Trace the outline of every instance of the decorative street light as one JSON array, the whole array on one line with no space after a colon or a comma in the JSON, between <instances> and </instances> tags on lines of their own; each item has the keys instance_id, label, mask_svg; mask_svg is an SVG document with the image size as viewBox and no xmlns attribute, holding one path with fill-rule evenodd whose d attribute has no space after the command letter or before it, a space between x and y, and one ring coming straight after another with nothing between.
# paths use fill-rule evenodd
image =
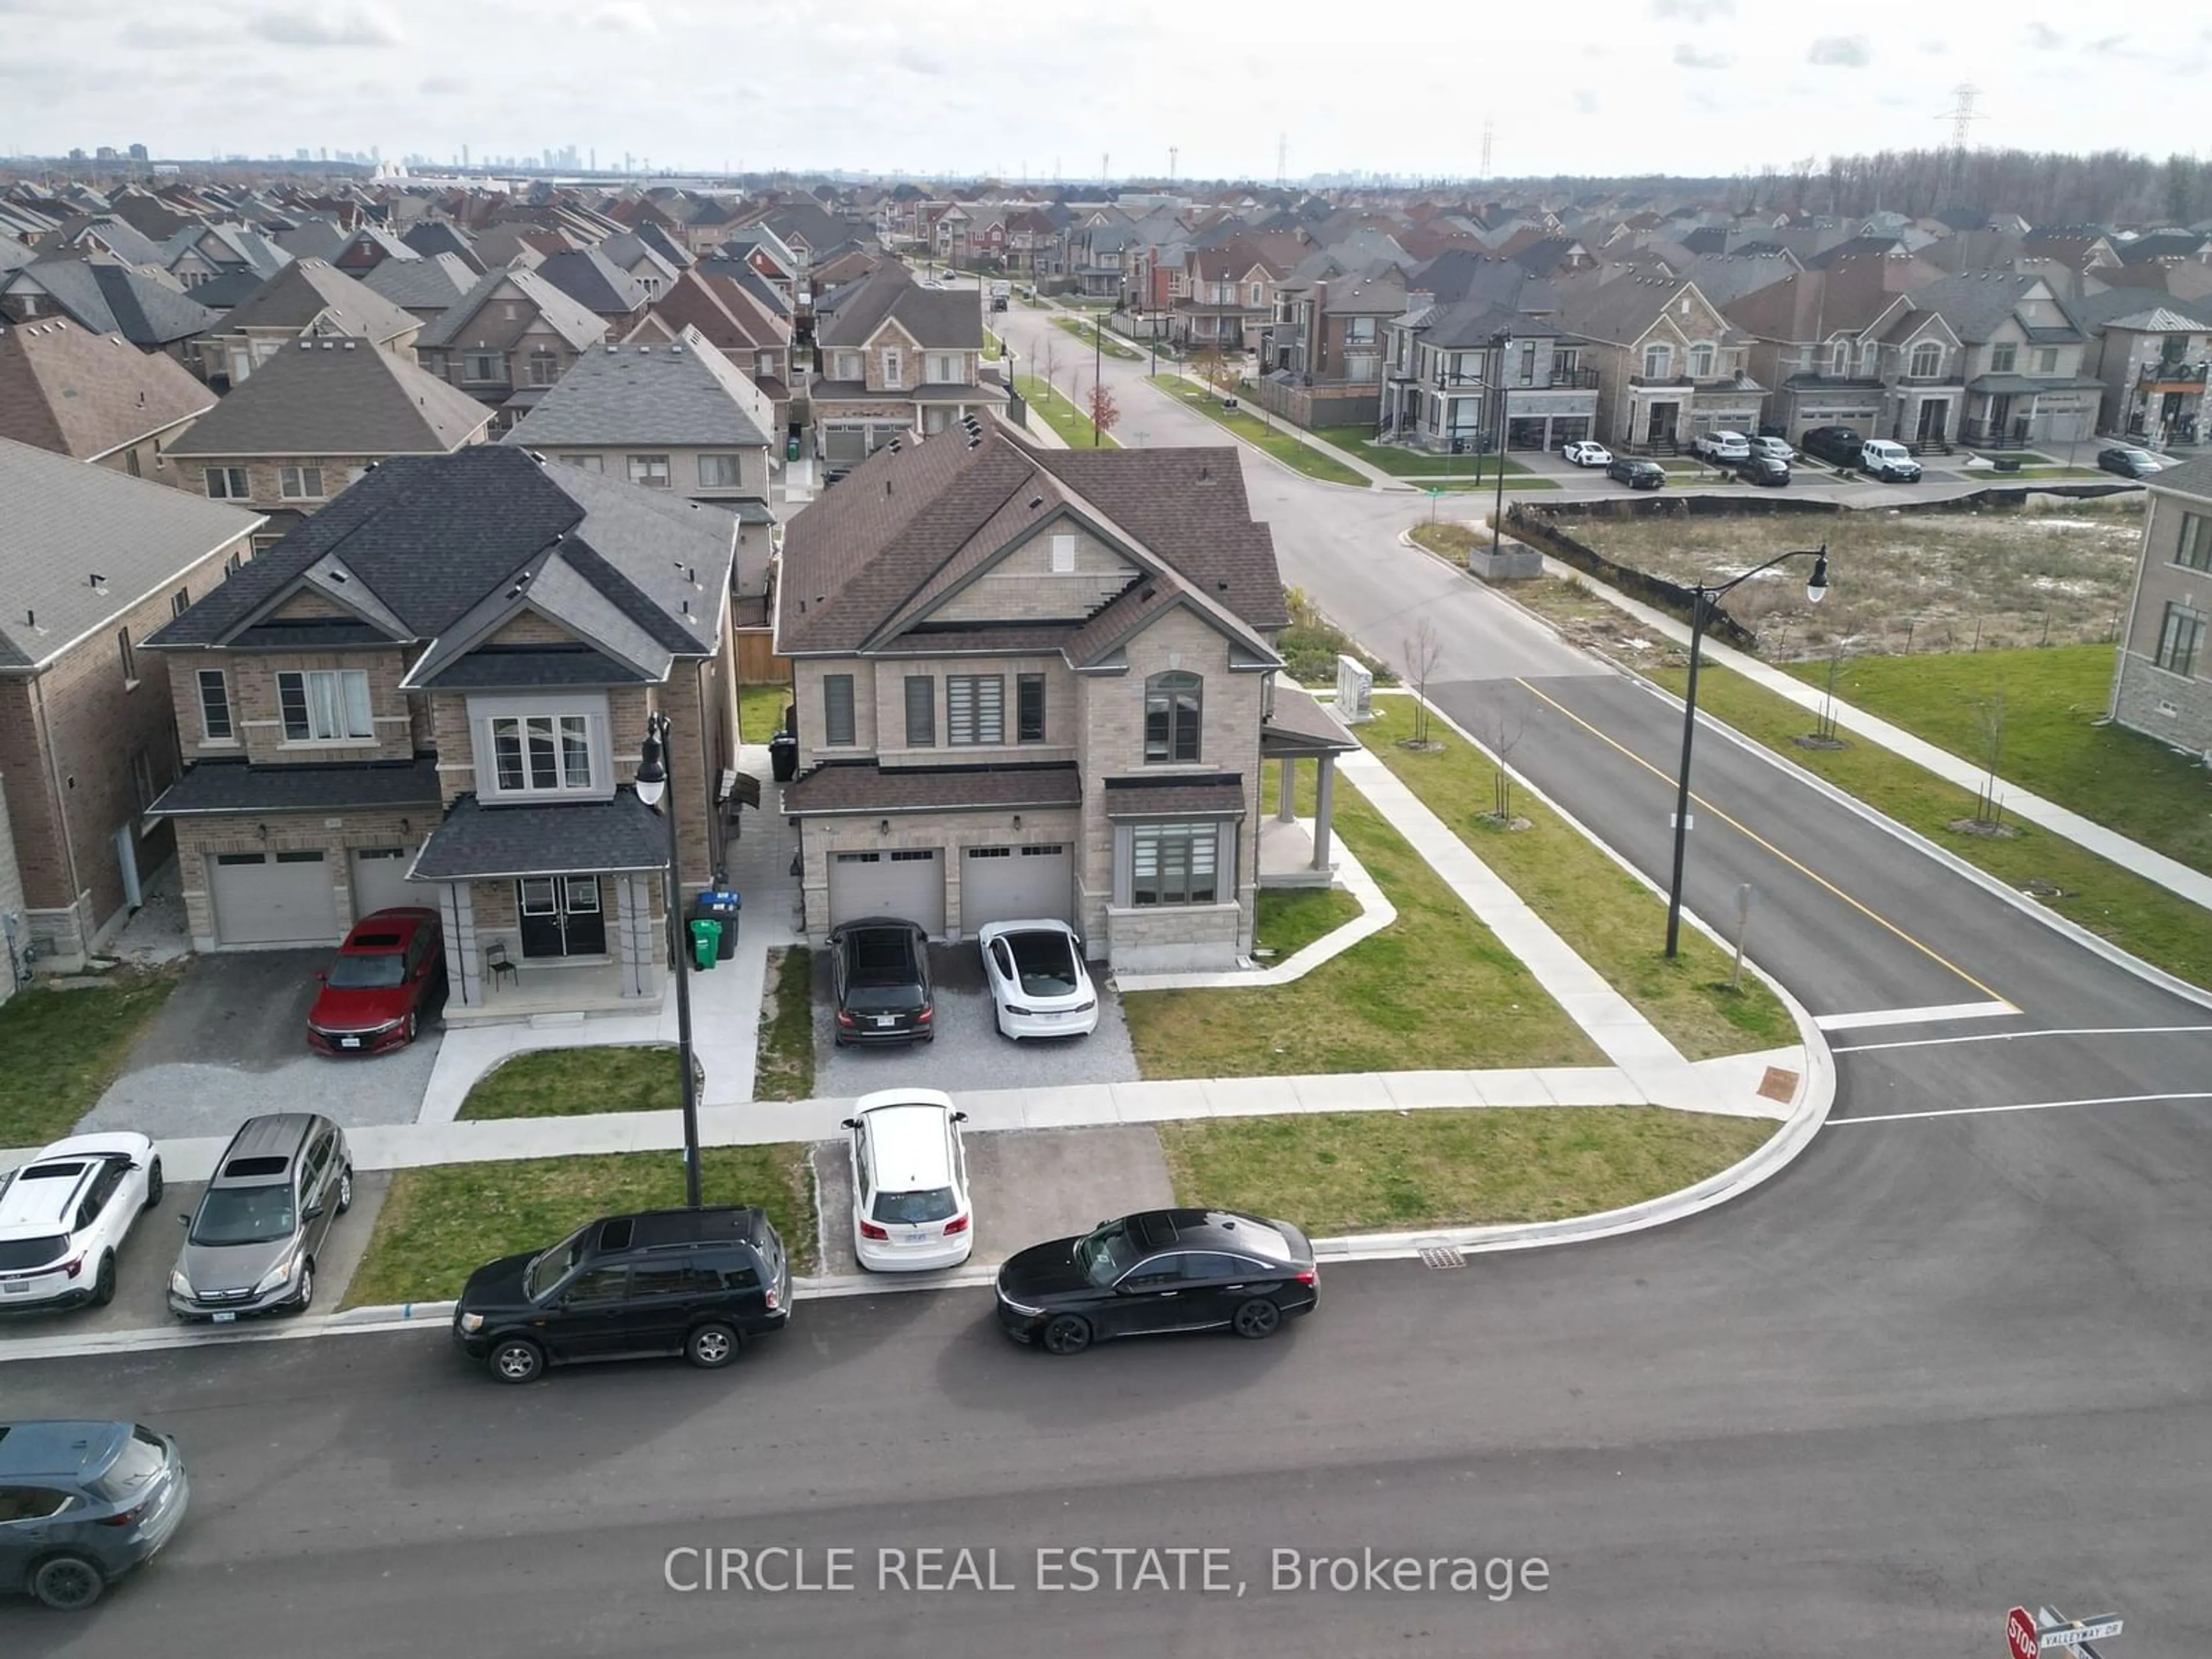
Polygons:
<instances>
[{"instance_id":1,"label":"decorative street light","mask_svg":"<svg viewBox=\"0 0 2212 1659\"><path fill-rule=\"evenodd\" d=\"M1509 404L1505 378L1505 359L1513 342L1509 331L1499 331L1492 338L1498 398L1495 432L1497 446L1497 475L1492 519L1493 538L1492 552L1494 570L1499 556L1502 535L1502 509Z\"/></svg>"},{"instance_id":2,"label":"decorative street light","mask_svg":"<svg viewBox=\"0 0 2212 1659\"><path fill-rule=\"evenodd\" d=\"M1724 595L1749 579L1790 560L1808 557L1815 562L1806 588L1808 601L1817 605L1825 597L1828 587L1827 556L1825 542L1818 550L1786 551L1721 585L1692 587L1692 614L1689 663L1685 699L1685 720L1678 784L1665 954L1669 960L1677 957L1691 792L1691 766L1702 637L1712 606Z\"/></svg>"},{"instance_id":3,"label":"decorative street light","mask_svg":"<svg viewBox=\"0 0 2212 1659\"><path fill-rule=\"evenodd\" d=\"M694 1067L693 1036L689 985L690 974L684 960L677 813L670 769L665 762L670 723L664 714L649 714L635 779L636 796L647 806L661 811L667 826L668 854L665 876L665 900L668 921L668 960L676 980L687 1208L697 1211L702 1206L697 1092Z\"/></svg>"}]
</instances>

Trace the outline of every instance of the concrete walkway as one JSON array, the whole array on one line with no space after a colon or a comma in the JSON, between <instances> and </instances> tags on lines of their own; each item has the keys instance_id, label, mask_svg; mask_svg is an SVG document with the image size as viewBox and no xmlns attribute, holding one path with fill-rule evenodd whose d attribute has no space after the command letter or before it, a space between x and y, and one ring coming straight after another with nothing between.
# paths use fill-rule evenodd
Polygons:
<instances>
[{"instance_id":1,"label":"concrete walkway","mask_svg":"<svg viewBox=\"0 0 2212 1659\"><path fill-rule=\"evenodd\" d=\"M1839 700L1829 704L1822 690L1707 636L1703 647L1705 656L1811 712L1827 708L1838 725L1961 787L1978 792L1984 787L1984 770L1895 725ZM1999 801L2008 812L2063 837L2199 906L2212 909L2212 877L2001 778L1995 786ZM1686 647L1689 636L1688 624L1625 595L1548 556L1544 568L1555 577L1579 580L1589 590L1654 631Z\"/></svg>"}]
</instances>

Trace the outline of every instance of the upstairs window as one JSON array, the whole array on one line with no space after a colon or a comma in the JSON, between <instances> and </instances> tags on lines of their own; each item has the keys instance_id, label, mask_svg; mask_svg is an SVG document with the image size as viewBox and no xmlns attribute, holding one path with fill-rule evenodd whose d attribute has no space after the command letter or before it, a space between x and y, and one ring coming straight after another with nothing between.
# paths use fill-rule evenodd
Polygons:
<instances>
[{"instance_id":1,"label":"upstairs window","mask_svg":"<svg viewBox=\"0 0 2212 1659\"><path fill-rule=\"evenodd\" d=\"M235 738L225 675L219 670L200 670L198 674L198 699L204 740L212 743L230 743Z\"/></svg>"},{"instance_id":2,"label":"upstairs window","mask_svg":"<svg viewBox=\"0 0 2212 1659\"><path fill-rule=\"evenodd\" d=\"M1992 373L2012 373L2016 369L2017 349L2014 343L1992 345L1990 354L1990 368Z\"/></svg>"},{"instance_id":3,"label":"upstairs window","mask_svg":"<svg viewBox=\"0 0 2212 1659\"><path fill-rule=\"evenodd\" d=\"M368 676L365 670L280 672L276 678L284 741L295 744L366 740L374 737Z\"/></svg>"},{"instance_id":4,"label":"upstairs window","mask_svg":"<svg viewBox=\"0 0 2212 1659\"><path fill-rule=\"evenodd\" d=\"M2184 568L2201 571L2212 570L2212 517L2194 514L2183 514L2174 562Z\"/></svg>"},{"instance_id":5,"label":"upstairs window","mask_svg":"<svg viewBox=\"0 0 2212 1659\"><path fill-rule=\"evenodd\" d=\"M209 498L221 500L245 500L249 498L251 491L247 470L242 467L209 467L205 472L205 488Z\"/></svg>"},{"instance_id":6,"label":"upstairs window","mask_svg":"<svg viewBox=\"0 0 2212 1659\"><path fill-rule=\"evenodd\" d=\"M552 793L593 789L588 718L582 714L551 714L533 716L495 718L490 721L497 788L503 793Z\"/></svg>"},{"instance_id":7,"label":"upstairs window","mask_svg":"<svg viewBox=\"0 0 2212 1659\"><path fill-rule=\"evenodd\" d=\"M562 368L558 356L549 349L532 351L528 362L528 385L542 387L554 386L561 377Z\"/></svg>"},{"instance_id":8,"label":"upstairs window","mask_svg":"<svg viewBox=\"0 0 2212 1659\"><path fill-rule=\"evenodd\" d=\"M1146 681L1145 714L1145 759L1152 763L1197 762L1200 757L1202 683L1195 673L1176 671L1155 675Z\"/></svg>"},{"instance_id":9,"label":"upstairs window","mask_svg":"<svg viewBox=\"0 0 2212 1659\"><path fill-rule=\"evenodd\" d=\"M1910 373L1912 377L1923 379L1935 378L1941 373L1942 352L1939 343L1931 341L1921 343L1915 346L1910 362Z\"/></svg>"},{"instance_id":10,"label":"upstairs window","mask_svg":"<svg viewBox=\"0 0 2212 1659\"><path fill-rule=\"evenodd\" d=\"M2166 605L2160 641L2154 660L2158 667L2185 678L2196 672L2205 630L2205 616L2186 605L2175 602Z\"/></svg>"},{"instance_id":11,"label":"upstairs window","mask_svg":"<svg viewBox=\"0 0 2212 1659\"><path fill-rule=\"evenodd\" d=\"M1663 343L1654 343L1645 347L1643 358L1643 376L1650 380L1665 380L1672 374L1672 347Z\"/></svg>"},{"instance_id":12,"label":"upstairs window","mask_svg":"<svg viewBox=\"0 0 2212 1659\"><path fill-rule=\"evenodd\" d=\"M853 746L856 742L853 675L834 674L823 677L824 744L830 746Z\"/></svg>"},{"instance_id":13,"label":"upstairs window","mask_svg":"<svg viewBox=\"0 0 2212 1659\"><path fill-rule=\"evenodd\" d=\"M881 354L882 373L882 384L885 389L901 389L903 385L903 365L902 354L898 349L887 349Z\"/></svg>"},{"instance_id":14,"label":"upstairs window","mask_svg":"<svg viewBox=\"0 0 2212 1659\"><path fill-rule=\"evenodd\" d=\"M1711 378L1714 368L1716 351L1714 346L1708 343L1701 343L1691 347L1688 356L1688 372L1693 379L1704 380Z\"/></svg>"},{"instance_id":15,"label":"upstairs window","mask_svg":"<svg viewBox=\"0 0 2212 1659\"><path fill-rule=\"evenodd\" d=\"M931 675L908 676L904 681L906 740L908 747L930 747L935 744L935 679Z\"/></svg>"},{"instance_id":16,"label":"upstairs window","mask_svg":"<svg viewBox=\"0 0 2212 1659\"><path fill-rule=\"evenodd\" d=\"M627 457L628 476L632 483L655 489L667 489L670 485L670 462L667 454L654 455L631 455Z\"/></svg>"},{"instance_id":17,"label":"upstairs window","mask_svg":"<svg viewBox=\"0 0 2212 1659\"><path fill-rule=\"evenodd\" d=\"M741 460L738 455L703 454L696 457L698 485L702 488L737 488L742 483Z\"/></svg>"},{"instance_id":18,"label":"upstairs window","mask_svg":"<svg viewBox=\"0 0 2212 1659\"><path fill-rule=\"evenodd\" d=\"M1003 676L949 676L946 680L947 740L952 745L994 745L1004 743Z\"/></svg>"},{"instance_id":19,"label":"upstairs window","mask_svg":"<svg viewBox=\"0 0 2212 1659\"><path fill-rule=\"evenodd\" d=\"M502 384L507 379L507 358L505 353L491 351L469 351L464 355L464 378L466 382Z\"/></svg>"},{"instance_id":20,"label":"upstairs window","mask_svg":"<svg viewBox=\"0 0 2212 1659\"><path fill-rule=\"evenodd\" d=\"M280 495L285 500L322 500L325 495L322 469L318 465L285 465L279 468Z\"/></svg>"}]
</instances>

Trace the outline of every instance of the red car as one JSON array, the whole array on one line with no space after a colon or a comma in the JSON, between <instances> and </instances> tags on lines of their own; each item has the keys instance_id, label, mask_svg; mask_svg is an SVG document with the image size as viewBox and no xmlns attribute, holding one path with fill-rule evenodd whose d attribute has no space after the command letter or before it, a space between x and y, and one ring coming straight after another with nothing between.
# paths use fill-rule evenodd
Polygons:
<instances>
[{"instance_id":1,"label":"red car","mask_svg":"<svg viewBox=\"0 0 2212 1659\"><path fill-rule=\"evenodd\" d=\"M416 1036L421 1018L441 1001L447 981L439 913L426 908L393 908L375 912L356 923L329 968L315 975L322 985L308 1013L308 1040L313 1048L332 1054L379 1052L406 1044Z\"/></svg>"}]
</instances>

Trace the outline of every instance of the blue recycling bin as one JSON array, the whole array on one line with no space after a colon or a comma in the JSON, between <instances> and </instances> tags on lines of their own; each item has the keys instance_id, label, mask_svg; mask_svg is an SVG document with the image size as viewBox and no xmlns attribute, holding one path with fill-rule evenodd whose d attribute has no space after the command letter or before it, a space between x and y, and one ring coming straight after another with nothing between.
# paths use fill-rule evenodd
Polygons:
<instances>
[{"instance_id":1,"label":"blue recycling bin","mask_svg":"<svg viewBox=\"0 0 2212 1659\"><path fill-rule=\"evenodd\" d=\"M712 921L719 926L714 943L714 961L727 961L733 957L738 929L742 900L738 890L726 885L719 884L703 890L695 901L690 919L694 921Z\"/></svg>"}]
</instances>

